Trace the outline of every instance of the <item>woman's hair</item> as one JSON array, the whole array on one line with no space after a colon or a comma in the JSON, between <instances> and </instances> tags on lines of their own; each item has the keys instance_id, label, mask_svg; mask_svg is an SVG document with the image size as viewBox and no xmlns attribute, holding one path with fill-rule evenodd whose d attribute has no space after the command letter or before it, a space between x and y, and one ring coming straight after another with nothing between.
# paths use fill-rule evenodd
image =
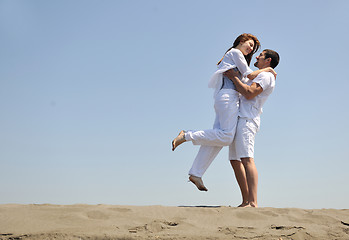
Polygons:
<instances>
[{"instance_id":1,"label":"woman's hair","mask_svg":"<svg viewBox=\"0 0 349 240\"><path fill-rule=\"evenodd\" d=\"M252 35L253 34L244 33L237 37L234 42L232 47L229 48L225 53L225 54L233 48L236 48L239 44L241 42L243 43L247 41L252 39L254 42L254 46L252 52L245 56L245 58L249 67L253 54L255 53L259 50L260 46L260 43L256 36ZM223 57L217 64L217 65L220 64L224 57L223 55Z\"/></svg>"}]
</instances>

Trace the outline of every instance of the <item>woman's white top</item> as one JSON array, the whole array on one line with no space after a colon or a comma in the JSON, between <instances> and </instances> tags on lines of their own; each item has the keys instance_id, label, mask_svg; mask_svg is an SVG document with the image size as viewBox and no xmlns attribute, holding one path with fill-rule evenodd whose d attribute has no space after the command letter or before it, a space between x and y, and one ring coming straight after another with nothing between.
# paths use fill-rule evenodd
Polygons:
<instances>
[{"instance_id":1,"label":"woman's white top","mask_svg":"<svg viewBox=\"0 0 349 240\"><path fill-rule=\"evenodd\" d=\"M214 96L219 91L222 85L223 73L229 69L238 68L238 69L241 74L241 79L245 77L249 74L253 72L249 67L244 56L240 50L233 48L230 50L225 54L223 59L219 65L217 71L214 73L209 82L208 85L209 88L213 88L215 89Z\"/></svg>"}]
</instances>

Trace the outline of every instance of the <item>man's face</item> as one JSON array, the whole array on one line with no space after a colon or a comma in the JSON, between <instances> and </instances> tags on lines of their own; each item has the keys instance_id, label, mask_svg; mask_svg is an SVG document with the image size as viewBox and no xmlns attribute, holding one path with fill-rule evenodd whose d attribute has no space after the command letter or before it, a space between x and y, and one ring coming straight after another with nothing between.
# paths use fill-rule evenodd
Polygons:
<instances>
[{"instance_id":1,"label":"man's face","mask_svg":"<svg viewBox=\"0 0 349 240\"><path fill-rule=\"evenodd\" d=\"M258 69L264 68L269 66L269 60L268 62L265 58L265 53L264 51L260 53L259 56L256 57L256 61L257 60L254 64L255 67L260 68Z\"/></svg>"}]
</instances>

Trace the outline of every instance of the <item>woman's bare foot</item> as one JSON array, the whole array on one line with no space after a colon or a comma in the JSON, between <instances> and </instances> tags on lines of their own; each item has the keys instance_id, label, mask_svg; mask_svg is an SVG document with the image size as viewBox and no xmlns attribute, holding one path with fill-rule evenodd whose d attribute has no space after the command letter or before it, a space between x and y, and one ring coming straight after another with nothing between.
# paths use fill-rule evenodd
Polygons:
<instances>
[{"instance_id":1,"label":"woman's bare foot","mask_svg":"<svg viewBox=\"0 0 349 240\"><path fill-rule=\"evenodd\" d=\"M190 175L189 180L194 184L195 184L197 188L201 191L208 191L208 190L204 185L202 179L199 177L195 177L197 176Z\"/></svg>"},{"instance_id":2,"label":"woman's bare foot","mask_svg":"<svg viewBox=\"0 0 349 240\"><path fill-rule=\"evenodd\" d=\"M185 138L185 132L182 130L178 135L172 142L172 151L174 151L178 146L186 141Z\"/></svg>"},{"instance_id":3,"label":"woman's bare foot","mask_svg":"<svg viewBox=\"0 0 349 240\"><path fill-rule=\"evenodd\" d=\"M250 207L258 208L258 205L252 202L249 203Z\"/></svg>"}]
</instances>

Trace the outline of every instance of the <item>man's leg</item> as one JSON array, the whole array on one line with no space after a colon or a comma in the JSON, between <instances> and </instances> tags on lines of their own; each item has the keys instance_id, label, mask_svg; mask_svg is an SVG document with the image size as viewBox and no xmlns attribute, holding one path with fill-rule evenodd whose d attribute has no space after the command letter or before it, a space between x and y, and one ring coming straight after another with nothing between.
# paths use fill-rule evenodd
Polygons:
<instances>
[{"instance_id":1,"label":"man's leg","mask_svg":"<svg viewBox=\"0 0 349 240\"><path fill-rule=\"evenodd\" d=\"M235 138L231 145L229 147L229 159L234 171L235 177L239 186L241 193L242 199L242 203L237 207L245 207L249 206L249 192L246 175L246 170L243 164L240 160L236 159L240 159L241 149L241 142L243 142L243 138L242 132L244 124L245 121L239 118L238 120Z\"/></svg>"},{"instance_id":2,"label":"man's leg","mask_svg":"<svg viewBox=\"0 0 349 240\"><path fill-rule=\"evenodd\" d=\"M246 174L246 178L248 187L249 194L248 201L251 207L258 207L257 202L257 193L258 177L258 173L253 158L241 158L243 166L244 166Z\"/></svg>"},{"instance_id":3,"label":"man's leg","mask_svg":"<svg viewBox=\"0 0 349 240\"><path fill-rule=\"evenodd\" d=\"M237 160L231 160L230 162L235 174L235 177L237 181L241 192L242 198L242 203L237 207L245 207L249 205L249 194L247 180L246 175L245 168L241 161Z\"/></svg>"}]
</instances>

